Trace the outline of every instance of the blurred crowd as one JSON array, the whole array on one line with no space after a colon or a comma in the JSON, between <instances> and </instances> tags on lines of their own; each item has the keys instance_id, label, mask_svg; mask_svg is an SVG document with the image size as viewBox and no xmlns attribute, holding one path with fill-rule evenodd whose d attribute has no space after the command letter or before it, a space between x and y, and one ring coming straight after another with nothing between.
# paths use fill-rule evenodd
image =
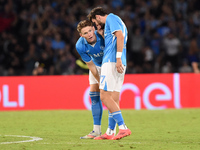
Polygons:
<instances>
[{"instance_id":1,"label":"blurred crowd","mask_svg":"<svg viewBox=\"0 0 200 150\"><path fill-rule=\"evenodd\" d=\"M107 11L119 15L125 23L128 29L127 58L127 73L163 73L186 72L194 72L191 63L194 61L199 61L200 55L200 0L108 0L100 0L96 1L90 0L0 0L0 76L27 75L60 75L83 74L89 70L76 63L76 60L80 60L80 57L76 51L75 44L79 37L76 27L80 20L86 19L87 14L95 7L100 6L104 7Z\"/></svg>"}]
</instances>

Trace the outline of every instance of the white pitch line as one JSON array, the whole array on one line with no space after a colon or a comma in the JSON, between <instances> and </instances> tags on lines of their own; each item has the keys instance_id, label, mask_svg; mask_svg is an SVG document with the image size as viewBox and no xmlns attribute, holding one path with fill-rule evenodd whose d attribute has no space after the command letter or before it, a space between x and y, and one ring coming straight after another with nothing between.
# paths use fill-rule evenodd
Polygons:
<instances>
[{"instance_id":1,"label":"white pitch line","mask_svg":"<svg viewBox=\"0 0 200 150\"><path fill-rule=\"evenodd\" d=\"M1 142L0 144L9 144L18 143L31 142L36 141L43 140L43 138L35 137L28 136L14 135L3 135L6 136L18 137L31 138L31 140L18 141L10 142ZM1 136L1 135L0 134L0 136Z\"/></svg>"},{"instance_id":2,"label":"white pitch line","mask_svg":"<svg viewBox=\"0 0 200 150\"><path fill-rule=\"evenodd\" d=\"M87 141L87 143L81 142L64 142L60 143L62 142L58 143L37 143L40 144L45 144L43 145L48 144L56 144L54 145L59 144L59 145L62 144L74 145L77 144L83 144L87 145L96 144L96 142L95 144L96 140L92 140L91 139L92 143L88 143ZM138 142L123 142L115 141L119 143L117 144L142 144L144 143ZM101 145L106 144L108 143L101 143Z\"/></svg>"}]
</instances>

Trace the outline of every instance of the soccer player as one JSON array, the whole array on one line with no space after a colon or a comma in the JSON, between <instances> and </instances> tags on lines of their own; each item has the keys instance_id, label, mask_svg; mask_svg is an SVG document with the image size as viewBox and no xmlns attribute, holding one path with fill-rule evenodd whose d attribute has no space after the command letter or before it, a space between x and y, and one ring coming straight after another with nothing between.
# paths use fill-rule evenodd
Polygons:
<instances>
[{"instance_id":1,"label":"soccer player","mask_svg":"<svg viewBox=\"0 0 200 150\"><path fill-rule=\"evenodd\" d=\"M88 20L83 20L77 25L77 29L81 37L78 40L76 44L76 48L82 59L87 65L90 71L89 72L90 93L90 95L92 103L92 107L91 107L93 118L93 131L87 135L80 138L83 139L93 139L93 138L101 135L101 121L103 109L101 100L100 99L100 93L99 86L100 76L101 66L102 62L103 52L105 45L104 40L102 36L103 31L98 25L97 28L99 28L98 32L94 29L93 23ZM113 121L115 120L110 120Z\"/></svg>"},{"instance_id":2,"label":"soccer player","mask_svg":"<svg viewBox=\"0 0 200 150\"><path fill-rule=\"evenodd\" d=\"M110 112L109 117L112 117L117 123L119 127L119 133L114 137L114 124L108 127L106 133L98 137L95 137L96 140L107 139L117 140L130 135L131 134L131 130L127 128L124 122L119 105L120 90L123 84L126 67L126 52L127 34L127 30L125 25L123 21L117 16L112 13L108 14L102 7L96 7L89 13L88 18L91 21L97 25L95 26L105 26L104 30L105 46L104 53L101 70L100 85L100 96L102 101L106 106Z\"/></svg>"}]
</instances>

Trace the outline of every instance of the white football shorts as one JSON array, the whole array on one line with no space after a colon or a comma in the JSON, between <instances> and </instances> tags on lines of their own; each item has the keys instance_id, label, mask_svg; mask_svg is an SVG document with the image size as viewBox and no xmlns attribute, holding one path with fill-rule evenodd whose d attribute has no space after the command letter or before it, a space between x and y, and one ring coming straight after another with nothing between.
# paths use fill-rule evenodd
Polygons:
<instances>
[{"instance_id":1,"label":"white football shorts","mask_svg":"<svg viewBox=\"0 0 200 150\"><path fill-rule=\"evenodd\" d=\"M122 74L117 72L116 63L114 62L106 62L108 63L104 63L101 68L100 86L100 89L102 89L106 91L111 91L111 92L115 91L120 92L124 81L125 72L126 70L126 66L122 66L124 67L124 72Z\"/></svg>"},{"instance_id":2,"label":"white football shorts","mask_svg":"<svg viewBox=\"0 0 200 150\"><path fill-rule=\"evenodd\" d=\"M98 84L98 82L94 76L93 75L91 71L89 71L89 82L90 86L92 84ZM96 67L99 75L100 77L101 71L101 67L97 66Z\"/></svg>"}]
</instances>

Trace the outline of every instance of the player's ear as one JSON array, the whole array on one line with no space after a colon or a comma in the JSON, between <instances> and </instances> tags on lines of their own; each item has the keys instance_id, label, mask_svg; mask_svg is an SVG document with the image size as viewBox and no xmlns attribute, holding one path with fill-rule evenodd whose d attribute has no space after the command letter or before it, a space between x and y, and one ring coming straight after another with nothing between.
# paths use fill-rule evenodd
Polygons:
<instances>
[{"instance_id":1,"label":"player's ear","mask_svg":"<svg viewBox=\"0 0 200 150\"><path fill-rule=\"evenodd\" d=\"M100 17L100 15L95 15L96 19L99 19Z\"/></svg>"},{"instance_id":2,"label":"player's ear","mask_svg":"<svg viewBox=\"0 0 200 150\"><path fill-rule=\"evenodd\" d=\"M82 34L80 33L79 34L82 38Z\"/></svg>"}]
</instances>

